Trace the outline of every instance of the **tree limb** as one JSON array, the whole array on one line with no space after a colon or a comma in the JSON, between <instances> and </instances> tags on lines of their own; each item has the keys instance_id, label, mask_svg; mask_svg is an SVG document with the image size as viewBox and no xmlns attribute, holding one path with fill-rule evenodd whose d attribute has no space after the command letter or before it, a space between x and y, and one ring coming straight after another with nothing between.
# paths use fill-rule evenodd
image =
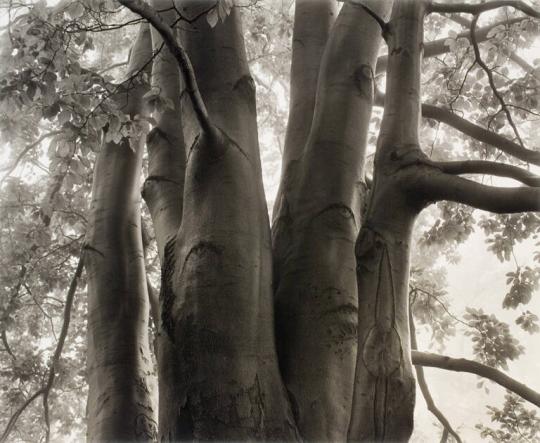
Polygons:
<instances>
[{"instance_id":1,"label":"tree limb","mask_svg":"<svg viewBox=\"0 0 540 443\"><path fill-rule=\"evenodd\" d=\"M469 372L488 379L515 393L540 408L540 394L524 384L517 381L499 370L475 361L462 358L452 358L447 356L417 351L412 351L412 361L414 365L433 367L460 372Z\"/></svg>"},{"instance_id":2,"label":"tree limb","mask_svg":"<svg viewBox=\"0 0 540 443\"><path fill-rule=\"evenodd\" d=\"M477 14L502 7L511 7L519 10L528 15L536 18L540 18L540 11L536 10L524 2L517 0L496 0L483 3L452 3L454 4L446 3L432 2L429 8L429 12L444 13L460 13Z\"/></svg>"},{"instance_id":3,"label":"tree limb","mask_svg":"<svg viewBox=\"0 0 540 443\"><path fill-rule=\"evenodd\" d=\"M449 47L446 43L449 37L446 37L424 43L424 50L423 57L424 59L447 53L449 51ZM490 31L498 26L504 25L508 26L522 21L526 19L525 16L511 19L499 21L494 23L477 29L476 32L476 38L479 43L485 41ZM388 55L386 54L378 57L376 68L376 74L382 73L386 70L388 59ZM455 39L466 38L470 41L471 37L470 30L468 30L458 34ZM468 26L471 24L468 21Z\"/></svg>"},{"instance_id":4,"label":"tree limb","mask_svg":"<svg viewBox=\"0 0 540 443\"><path fill-rule=\"evenodd\" d=\"M515 179L529 186L536 187L540 187L540 176L533 174L525 169L510 165L493 161L470 160L468 161L429 161L428 164L437 168L446 173L455 175L468 174L485 174Z\"/></svg>"},{"instance_id":5,"label":"tree limb","mask_svg":"<svg viewBox=\"0 0 540 443\"><path fill-rule=\"evenodd\" d=\"M516 158L529 163L540 166L540 152L525 148L501 135L488 130L461 117L447 109L442 108L434 105L422 103L422 117L433 119L446 124L476 140L490 145ZM377 94L375 101L376 106L383 106L385 98L383 94Z\"/></svg>"},{"instance_id":6,"label":"tree limb","mask_svg":"<svg viewBox=\"0 0 540 443\"><path fill-rule=\"evenodd\" d=\"M462 443L462 442L459 436L452 427L443 413L439 410L434 401L429 389L422 366L416 365L415 368L417 376L417 382L424 398L428 409L438 420L442 425L445 431L453 436L457 443ZM416 333L412 310L409 310L409 319L411 343L411 348L414 352L418 350L418 346L416 338Z\"/></svg>"},{"instance_id":7,"label":"tree limb","mask_svg":"<svg viewBox=\"0 0 540 443\"><path fill-rule=\"evenodd\" d=\"M169 49L177 61L184 78L187 93L189 94L197 120L203 131L209 134L213 133L215 129L208 114L206 107L199 90L193 67L185 49L178 43L171 27L166 24L156 11L147 4L141 0L119 0L120 3L147 20L160 34Z\"/></svg>"},{"instance_id":8,"label":"tree limb","mask_svg":"<svg viewBox=\"0 0 540 443\"><path fill-rule=\"evenodd\" d=\"M447 200L465 204L480 209L499 214L535 211L540 211L540 187L499 187L486 185L457 176L444 173L439 170L433 169L417 177L414 184L415 192L423 194L427 201Z\"/></svg>"}]
</instances>

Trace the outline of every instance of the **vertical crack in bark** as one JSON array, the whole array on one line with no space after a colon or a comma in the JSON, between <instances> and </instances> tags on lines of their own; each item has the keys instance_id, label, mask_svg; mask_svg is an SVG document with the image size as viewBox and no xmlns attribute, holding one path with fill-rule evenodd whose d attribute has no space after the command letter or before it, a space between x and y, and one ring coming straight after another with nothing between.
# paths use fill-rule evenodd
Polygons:
<instances>
[{"instance_id":1,"label":"vertical crack in bark","mask_svg":"<svg viewBox=\"0 0 540 443\"><path fill-rule=\"evenodd\" d=\"M176 260L175 255L175 250L176 242L174 238L168 241L164 250L164 257L161 274L161 285L159 297L161 308L161 317L162 327L172 342L174 343L174 320L172 315L172 311L175 299L175 295L173 291L172 278L174 273Z\"/></svg>"}]
</instances>

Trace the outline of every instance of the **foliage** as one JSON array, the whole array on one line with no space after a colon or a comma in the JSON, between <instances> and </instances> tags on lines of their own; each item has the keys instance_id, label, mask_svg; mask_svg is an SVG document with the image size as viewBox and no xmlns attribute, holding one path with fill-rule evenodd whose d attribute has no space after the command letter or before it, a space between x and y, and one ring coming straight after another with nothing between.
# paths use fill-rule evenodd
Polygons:
<instances>
[{"instance_id":1,"label":"foliage","mask_svg":"<svg viewBox=\"0 0 540 443\"><path fill-rule=\"evenodd\" d=\"M492 422L496 427L491 427L480 424L476 424L476 428L480 430L481 436L485 438L489 437L491 441L496 442L521 441L522 442L537 441L540 436L540 420L536 415L537 411L526 408L524 400L514 394L506 393L503 407L499 409L488 405L487 409Z\"/></svg>"}]
</instances>

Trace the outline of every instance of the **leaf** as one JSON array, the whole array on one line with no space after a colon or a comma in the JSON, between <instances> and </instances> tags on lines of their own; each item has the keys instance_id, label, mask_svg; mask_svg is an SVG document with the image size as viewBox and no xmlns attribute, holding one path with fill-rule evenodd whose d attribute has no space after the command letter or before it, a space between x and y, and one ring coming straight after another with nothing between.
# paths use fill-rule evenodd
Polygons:
<instances>
[{"instance_id":1,"label":"leaf","mask_svg":"<svg viewBox=\"0 0 540 443\"><path fill-rule=\"evenodd\" d=\"M72 19L76 19L81 17L84 13L85 9L83 4L77 1L78 2L73 2L67 7L66 12Z\"/></svg>"},{"instance_id":2,"label":"leaf","mask_svg":"<svg viewBox=\"0 0 540 443\"><path fill-rule=\"evenodd\" d=\"M210 11L209 11L206 18L208 23L211 28L215 27L218 22L219 18L218 12L217 8L214 8Z\"/></svg>"}]
</instances>

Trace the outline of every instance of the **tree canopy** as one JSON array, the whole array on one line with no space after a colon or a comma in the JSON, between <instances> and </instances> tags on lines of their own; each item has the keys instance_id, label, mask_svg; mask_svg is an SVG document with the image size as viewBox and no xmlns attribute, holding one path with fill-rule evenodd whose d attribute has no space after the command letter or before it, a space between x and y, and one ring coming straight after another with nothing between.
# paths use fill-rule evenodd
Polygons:
<instances>
[{"instance_id":1,"label":"tree canopy","mask_svg":"<svg viewBox=\"0 0 540 443\"><path fill-rule=\"evenodd\" d=\"M144 19L113 0L33 1L1 0L0 63L0 251L0 431L9 441L82 440L85 433L87 322L86 278L81 259L87 233L95 160L103 141L137 140L156 124L155 115L176 106L159 88L150 85L144 94L148 115L127 115L122 106L131 92L150 83L150 67L163 44L135 71L126 71L129 55ZM418 339L412 340L412 349L452 355L456 359L440 361L440 355L418 354L416 363L477 374L479 401L467 424L448 421L450 405L444 402L444 382L430 383L431 370L417 371L417 382L431 412L438 416L424 420L416 432L417 439L443 433L493 441L533 441L540 439L539 386L529 383L538 368L533 343L539 339L540 213L505 211L506 196L494 193L469 198L470 206L446 200L427 207L415 225L409 291L412 320ZM520 8L508 7L502 3L496 8L447 1L436 5L424 24L421 143L430 163L448 174L466 174L475 185L540 188L540 135L536 132L540 118L540 3L519 3ZM289 105L289 84L294 8L290 1L266 0L218 0L202 13L212 27L227 19L233 6L241 12L251 74L255 82L263 175L268 208L271 212L278 188ZM375 79L375 106L369 127L366 183L370 184L385 97L387 48L383 43L375 72L368 73ZM142 203L143 240L149 291L156 294L161 284L159 253L148 208ZM472 267L488 288L478 296L478 282L470 282L471 291L461 292L467 284L450 280L466 273ZM195 19L178 13L178 27ZM464 201L474 194L465 188L464 197L447 199ZM142 167L144 177L150 175L146 155ZM510 390L504 393L488 379ZM492 269L491 255L499 262ZM204 121L204 112L200 109L199 122Z\"/></svg>"}]
</instances>

